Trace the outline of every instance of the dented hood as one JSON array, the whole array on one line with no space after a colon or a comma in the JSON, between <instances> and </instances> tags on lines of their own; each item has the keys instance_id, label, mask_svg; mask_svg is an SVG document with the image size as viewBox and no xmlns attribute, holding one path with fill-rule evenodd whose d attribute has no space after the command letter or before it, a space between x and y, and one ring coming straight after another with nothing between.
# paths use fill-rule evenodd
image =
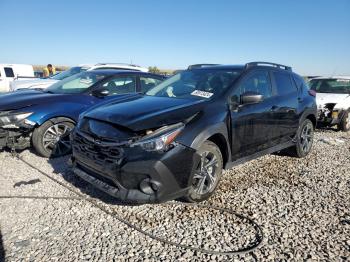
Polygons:
<instances>
[{"instance_id":1,"label":"dented hood","mask_svg":"<svg viewBox=\"0 0 350 262\"><path fill-rule=\"evenodd\" d=\"M119 100L106 104L96 108L95 109L84 114L85 117L108 122L125 127L134 131L139 131L151 128L155 128L180 122L188 118L201 111L206 102L205 100L195 100L172 98L162 97L144 96L136 95L127 99Z\"/></svg>"}]
</instances>

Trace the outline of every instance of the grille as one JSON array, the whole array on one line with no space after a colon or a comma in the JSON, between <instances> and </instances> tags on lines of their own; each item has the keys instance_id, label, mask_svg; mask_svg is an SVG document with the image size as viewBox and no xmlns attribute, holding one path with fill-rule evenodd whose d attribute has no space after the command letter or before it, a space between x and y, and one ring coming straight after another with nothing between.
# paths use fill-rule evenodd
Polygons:
<instances>
[{"instance_id":1,"label":"grille","mask_svg":"<svg viewBox=\"0 0 350 262\"><path fill-rule=\"evenodd\" d=\"M87 157L95 162L102 164L120 164L120 161L123 159L124 151L120 146L116 145L116 143L112 143L94 139L94 138L88 136L84 136L76 132L74 138L72 145L74 150L81 153Z\"/></svg>"}]
</instances>

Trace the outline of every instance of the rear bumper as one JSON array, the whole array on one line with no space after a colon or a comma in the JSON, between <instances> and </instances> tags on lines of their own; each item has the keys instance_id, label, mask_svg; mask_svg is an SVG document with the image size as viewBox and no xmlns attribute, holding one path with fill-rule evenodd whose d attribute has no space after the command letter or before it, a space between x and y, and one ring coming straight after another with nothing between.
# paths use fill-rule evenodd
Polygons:
<instances>
[{"instance_id":1,"label":"rear bumper","mask_svg":"<svg viewBox=\"0 0 350 262\"><path fill-rule=\"evenodd\" d=\"M104 159L99 159L98 154L90 155L89 152L83 152L76 144L73 138L73 155L71 159L74 173L81 178L106 193L123 201L133 203L158 203L176 199L187 194L189 187L189 181L194 168L200 159L195 150L180 144L176 144L173 148L166 152L147 152L138 148L123 148L121 157L112 161Z\"/></svg>"}]
</instances>

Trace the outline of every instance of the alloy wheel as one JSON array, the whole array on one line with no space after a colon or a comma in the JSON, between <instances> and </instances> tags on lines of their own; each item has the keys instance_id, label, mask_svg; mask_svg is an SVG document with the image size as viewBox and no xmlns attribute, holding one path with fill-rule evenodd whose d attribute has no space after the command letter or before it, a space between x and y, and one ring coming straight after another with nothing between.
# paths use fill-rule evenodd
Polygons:
<instances>
[{"instance_id":1,"label":"alloy wheel","mask_svg":"<svg viewBox=\"0 0 350 262\"><path fill-rule=\"evenodd\" d=\"M300 140L301 148L304 153L308 153L311 150L313 137L313 127L311 123L309 123L304 126L300 135Z\"/></svg>"},{"instance_id":2,"label":"alloy wheel","mask_svg":"<svg viewBox=\"0 0 350 262\"><path fill-rule=\"evenodd\" d=\"M67 154L71 149L71 145L69 139L69 134L71 130L71 128L67 125L63 123L59 123L53 125L46 130L43 136L43 147L47 150L52 152L52 154L57 156Z\"/></svg>"},{"instance_id":3,"label":"alloy wheel","mask_svg":"<svg viewBox=\"0 0 350 262\"><path fill-rule=\"evenodd\" d=\"M216 172L218 167L218 160L215 154L212 153L207 151L204 151L201 155L201 159L193 178L193 183L192 185L194 190L198 195L202 195L206 194L210 192L216 187L217 181L218 176L217 178Z\"/></svg>"}]
</instances>

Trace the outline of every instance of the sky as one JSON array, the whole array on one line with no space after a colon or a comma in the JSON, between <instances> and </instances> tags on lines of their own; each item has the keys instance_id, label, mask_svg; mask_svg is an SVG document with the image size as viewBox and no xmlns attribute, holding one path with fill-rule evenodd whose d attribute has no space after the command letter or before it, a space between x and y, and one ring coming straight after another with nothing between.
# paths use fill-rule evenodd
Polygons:
<instances>
[{"instance_id":1,"label":"sky","mask_svg":"<svg viewBox=\"0 0 350 262\"><path fill-rule=\"evenodd\" d=\"M239 64L254 61L268 61L292 66L294 71L304 75L319 75L350 74L350 0L247 0L243 1L227 0L203 1L197 0L136 0L132 1L78 0L43 1L39 0L0 0L0 63L48 64L73 66L84 63L113 62L130 62L143 66L156 66L163 69L175 69L186 68L189 64L204 63Z\"/></svg>"}]
</instances>

